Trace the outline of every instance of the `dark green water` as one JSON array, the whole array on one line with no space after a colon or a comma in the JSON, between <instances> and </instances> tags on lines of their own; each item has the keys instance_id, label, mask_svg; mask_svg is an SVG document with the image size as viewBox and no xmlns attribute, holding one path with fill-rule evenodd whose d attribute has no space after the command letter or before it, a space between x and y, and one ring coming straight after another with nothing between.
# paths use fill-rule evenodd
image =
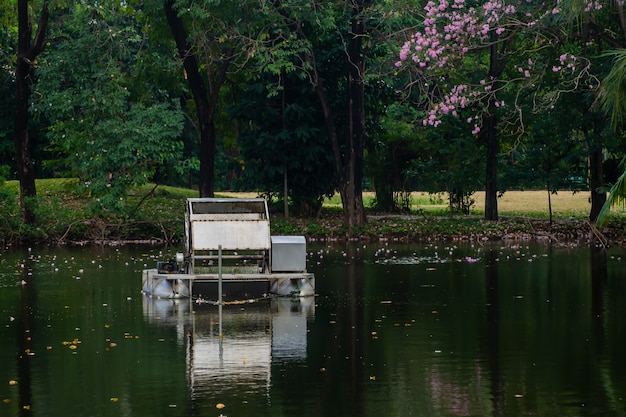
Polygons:
<instances>
[{"instance_id":1,"label":"dark green water","mask_svg":"<svg viewBox=\"0 0 626 417\"><path fill-rule=\"evenodd\" d=\"M563 248L540 245L376 245L309 245L309 270L316 274L318 297L300 300L284 299L223 307L223 338L219 337L218 306L143 298L140 271L167 256L162 248L144 247L8 250L0 255L0 416L298 416L626 416L626 253L616 249Z\"/></svg>"}]
</instances>

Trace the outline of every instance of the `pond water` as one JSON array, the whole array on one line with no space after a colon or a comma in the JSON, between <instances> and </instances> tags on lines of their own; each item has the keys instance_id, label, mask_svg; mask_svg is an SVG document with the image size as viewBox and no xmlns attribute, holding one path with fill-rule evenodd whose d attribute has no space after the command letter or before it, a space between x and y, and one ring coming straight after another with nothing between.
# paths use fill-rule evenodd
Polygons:
<instances>
[{"instance_id":1,"label":"pond water","mask_svg":"<svg viewBox=\"0 0 626 417\"><path fill-rule=\"evenodd\" d=\"M535 244L476 244L398 245L382 243L309 245L309 270L315 273L318 297L302 299L274 299L222 307L222 338L219 331L219 307L205 303L151 299L140 294L141 270L171 256L177 249L132 246L115 248L38 248L4 251L0 257L0 416L275 416L626 416L626 253L618 249L568 248Z\"/></svg>"}]
</instances>

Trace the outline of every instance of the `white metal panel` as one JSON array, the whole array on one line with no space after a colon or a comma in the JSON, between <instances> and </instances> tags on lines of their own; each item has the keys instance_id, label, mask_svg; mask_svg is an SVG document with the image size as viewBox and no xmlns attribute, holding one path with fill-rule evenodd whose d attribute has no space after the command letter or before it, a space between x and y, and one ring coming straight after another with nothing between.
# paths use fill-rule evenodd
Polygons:
<instances>
[{"instance_id":1,"label":"white metal panel","mask_svg":"<svg viewBox=\"0 0 626 417\"><path fill-rule=\"evenodd\" d=\"M224 250L269 250L271 246L270 237L270 227L268 221L200 221L198 222L192 222L192 250L217 250L220 244Z\"/></svg>"},{"instance_id":2,"label":"white metal panel","mask_svg":"<svg viewBox=\"0 0 626 417\"><path fill-rule=\"evenodd\" d=\"M271 266L272 272L306 272L306 242L304 236L271 236L272 251L271 254Z\"/></svg>"}]
</instances>

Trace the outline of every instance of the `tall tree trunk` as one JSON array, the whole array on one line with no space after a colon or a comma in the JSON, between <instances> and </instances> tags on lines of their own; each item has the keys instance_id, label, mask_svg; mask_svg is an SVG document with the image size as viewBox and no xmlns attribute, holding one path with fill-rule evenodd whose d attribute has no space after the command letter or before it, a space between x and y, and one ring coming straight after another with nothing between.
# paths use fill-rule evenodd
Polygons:
<instances>
[{"instance_id":1,"label":"tall tree trunk","mask_svg":"<svg viewBox=\"0 0 626 417\"><path fill-rule=\"evenodd\" d=\"M607 199L606 192L599 190L604 185L603 164L603 158L604 160L601 135L594 128L593 137L588 141L589 145L589 157L590 179L591 206L589 218L591 222L595 222L601 210Z\"/></svg>"},{"instance_id":2,"label":"tall tree trunk","mask_svg":"<svg viewBox=\"0 0 626 417\"><path fill-rule=\"evenodd\" d=\"M363 163L363 157L365 138L364 83L365 61L363 47L363 39L366 34L365 20L363 13L371 4L371 0L354 0L349 2L351 9L351 30L349 42L346 49L348 65L346 102L348 115L348 127L345 143L340 143L335 120L327 92L312 55L302 57L311 65L311 73L312 83L319 101L324 117L327 133L330 139L333 154L336 176L341 197L345 224L349 229L366 223L366 218L362 195ZM278 12L284 17L287 27L300 38L306 39L301 27L292 20L289 14L283 7L280 0L273 0L272 3Z\"/></svg>"},{"instance_id":3,"label":"tall tree trunk","mask_svg":"<svg viewBox=\"0 0 626 417\"><path fill-rule=\"evenodd\" d=\"M43 51L45 44L45 35L47 27L49 12L46 3L42 9L34 41L32 37L32 27L28 9L28 0L18 0L18 48L16 68L15 115L15 126L14 147L20 185L20 203L25 223L32 225L35 221L34 207L28 199L36 197L35 172L31 152L31 145L28 124L29 120L29 105L31 89L30 83L32 79L31 74L34 59Z\"/></svg>"},{"instance_id":4,"label":"tall tree trunk","mask_svg":"<svg viewBox=\"0 0 626 417\"><path fill-rule=\"evenodd\" d=\"M499 148L496 108L495 104L496 100L495 93L492 93L489 97L487 113L483 120L483 134L485 138L486 148L487 153L486 164L485 197L485 220L494 221L498 220L497 193L497 159ZM497 34L493 30L490 35L491 39L489 77L494 87L502 73L506 62L506 54L499 52L499 46L504 52L508 47L510 40L499 45L497 41ZM497 91L497 88L492 88L492 91Z\"/></svg>"},{"instance_id":5,"label":"tall tree trunk","mask_svg":"<svg viewBox=\"0 0 626 417\"><path fill-rule=\"evenodd\" d=\"M497 135L495 108L490 105L489 113L484 120L486 147L487 154L486 163L485 196L485 220L494 221L498 220L497 187L497 157L499 150L499 145Z\"/></svg>"},{"instance_id":6,"label":"tall tree trunk","mask_svg":"<svg viewBox=\"0 0 626 417\"><path fill-rule=\"evenodd\" d=\"M343 175L344 181L340 184L345 223L349 230L356 226L366 224L366 218L362 195L363 163L363 158L365 138L365 87L364 83L365 61L363 47L363 38L365 34L365 21L363 13L369 2L361 1L352 1L351 35L347 50L348 65L347 86L348 115L347 154L344 158Z\"/></svg>"},{"instance_id":7,"label":"tall tree trunk","mask_svg":"<svg viewBox=\"0 0 626 417\"><path fill-rule=\"evenodd\" d=\"M179 55L182 60L189 86L195 102L199 128L200 142L200 156L199 191L200 197L214 197L215 173L216 136L214 118L220 89L226 79L227 70L233 58L232 50L225 54L226 58L219 63L217 70L213 73L209 70L215 77L211 84L212 88L207 88L205 82L200 73L198 57L192 52L192 48L187 39L187 32L183 22L174 7L174 0L165 0L164 4L167 21L177 46Z\"/></svg>"}]
</instances>

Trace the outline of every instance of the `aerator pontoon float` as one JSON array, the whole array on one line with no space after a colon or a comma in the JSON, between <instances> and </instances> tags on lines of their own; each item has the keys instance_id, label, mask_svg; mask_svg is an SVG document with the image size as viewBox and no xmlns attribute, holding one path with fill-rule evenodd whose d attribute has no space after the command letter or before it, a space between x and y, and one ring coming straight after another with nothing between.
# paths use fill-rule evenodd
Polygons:
<instances>
[{"instance_id":1,"label":"aerator pontoon float","mask_svg":"<svg viewBox=\"0 0 626 417\"><path fill-rule=\"evenodd\" d=\"M306 296L315 295L315 275L306 272L306 243L303 236L270 236L270 219L266 201L262 198L239 199L219 198L191 198L186 201L184 232L184 253L178 253L175 260L157 263L157 268L144 270L142 278L142 290L146 294L163 298L180 298L196 296L209 299L221 290L227 298L236 296L250 298L252 294L272 293L279 295Z\"/></svg>"}]
</instances>

